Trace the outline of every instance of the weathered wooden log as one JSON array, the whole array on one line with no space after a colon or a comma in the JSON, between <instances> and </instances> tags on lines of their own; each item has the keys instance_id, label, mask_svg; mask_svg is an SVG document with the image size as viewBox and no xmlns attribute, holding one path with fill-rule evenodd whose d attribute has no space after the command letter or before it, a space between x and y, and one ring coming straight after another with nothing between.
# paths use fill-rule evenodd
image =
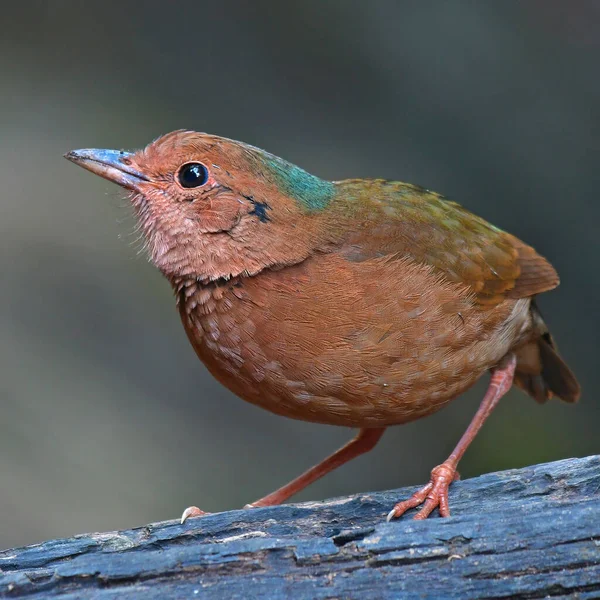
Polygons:
<instances>
[{"instance_id":1,"label":"weathered wooden log","mask_svg":"<svg viewBox=\"0 0 600 600\"><path fill-rule=\"evenodd\" d=\"M452 518L419 522L406 518L387 524L384 517L398 499L407 497L415 488L364 494L326 501L260 509L233 511L190 520L182 526L173 520L127 531L86 535L0 552L0 596L16 598L59 597L78 599L140 598L339 599L436 598L600 598L600 455L583 459L569 459L522 469L495 473L453 484L450 496Z\"/></svg>"}]
</instances>

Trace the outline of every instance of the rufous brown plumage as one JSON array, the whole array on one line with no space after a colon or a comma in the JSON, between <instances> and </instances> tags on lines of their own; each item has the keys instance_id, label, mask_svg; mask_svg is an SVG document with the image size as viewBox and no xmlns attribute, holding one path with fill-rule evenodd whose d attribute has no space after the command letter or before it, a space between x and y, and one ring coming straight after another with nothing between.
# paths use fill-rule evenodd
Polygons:
<instances>
[{"instance_id":1,"label":"rufous brown plumage","mask_svg":"<svg viewBox=\"0 0 600 600\"><path fill-rule=\"evenodd\" d=\"M183 326L198 356L218 380L243 399L281 415L302 420L360 428L358 436L346 446L281 489L250 505L261 506L282 502L314 480L375 445L387 426L401 424L431 414L468 389L488 370L493 374L488 391L471 425L449 458L433 470L430 484L391 511L390 519L424 502L417 518L427 517L437 505L443 517L449 514L447 490L455 476L458 461L496 403L514 382L541 403L555 395L570 403L580 396L577 381L558 354L533 298L559 285L555 269L531 247L439 195L410 184L380 180L324 181L277 157L249 145L207 134L176 130L134 153L105 150L77 150L66 155L70 160L128 189L151 259L173 286ZM183 516L204 514L193 506Z\"/></svg>"}]
</instances>

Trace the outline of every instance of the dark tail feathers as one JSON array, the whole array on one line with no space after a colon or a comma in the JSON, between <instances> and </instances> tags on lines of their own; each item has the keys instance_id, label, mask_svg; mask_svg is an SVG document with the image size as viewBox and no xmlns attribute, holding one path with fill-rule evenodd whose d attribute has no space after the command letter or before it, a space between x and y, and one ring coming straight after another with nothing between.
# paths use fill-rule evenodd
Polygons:
<instances>
[{"instance_id":1,"label":"dark tail feathers","mask_svg":"<svg viewBox=\"0 0 600 600\"><path fill-rule=\"evenodd\" d=\"M547 401L550 397L556 396L567 402L576 402L580 395L580 386L573 373L559 355L553 340L534 300L531 301L531 314L534 331L540 335L538 339L516 350L517 362L515 377L515 383L540 403Z\"/></svg>"}]
</instances>

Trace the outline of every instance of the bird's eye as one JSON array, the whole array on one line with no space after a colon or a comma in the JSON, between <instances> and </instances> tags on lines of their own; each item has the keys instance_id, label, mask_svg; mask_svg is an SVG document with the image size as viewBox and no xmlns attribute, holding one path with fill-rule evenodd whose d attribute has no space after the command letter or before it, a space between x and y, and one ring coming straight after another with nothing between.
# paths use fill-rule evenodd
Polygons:
<instances>
[{"instance_id":1,"label":"bird's eye","mask_svg":"<svg viewBox=\"0 0 600 600\"><path fill-rule=\"evenodd\" d=\"M182 187L187 188L195 188L204 185L207 181L209 176L207 168L202 163L189 163L182 166L179 171L178 178Z\"/></svg>"}]
</instances>

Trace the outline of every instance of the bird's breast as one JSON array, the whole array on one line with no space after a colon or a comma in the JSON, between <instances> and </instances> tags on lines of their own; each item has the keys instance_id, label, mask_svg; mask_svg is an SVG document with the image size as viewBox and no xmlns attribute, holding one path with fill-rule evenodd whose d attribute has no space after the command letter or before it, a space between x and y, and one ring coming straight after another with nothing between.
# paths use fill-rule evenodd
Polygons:
<instances>
[{"instance_id":1,"label":"bird's breast","mask_svg":"<svg viewBox=\"0 0 600 600\"><path fill-rule=\"evenodd\" d=\"M267 271L255 276L205 285L193 281L180 284L178 294L179 308L184 327L198 356L216 378L237 395L272 412L297 419L348 426L383 426L410 421L435 411L466 389L509 351L526 325L529 300L508 301L486 312L475 308L467 291L433 276L429 270L407 263L378 260L355 264L334 256L324 256L278 271Z\"/></svg>"}]
</instances>

